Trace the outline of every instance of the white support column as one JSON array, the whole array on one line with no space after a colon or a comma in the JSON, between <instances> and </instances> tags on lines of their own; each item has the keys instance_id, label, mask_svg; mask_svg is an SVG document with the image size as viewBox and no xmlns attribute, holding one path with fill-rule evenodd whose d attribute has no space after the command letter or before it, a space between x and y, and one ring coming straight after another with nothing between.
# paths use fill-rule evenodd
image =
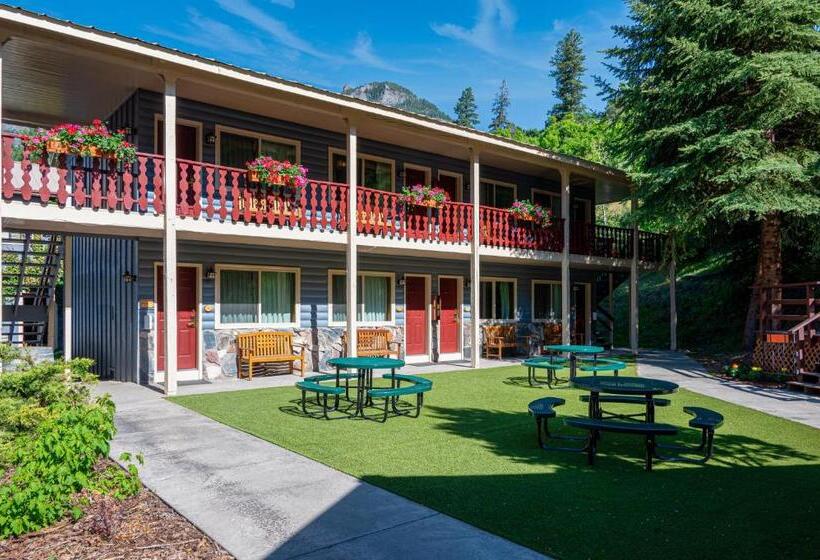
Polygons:
<instances>
[{"instance_id":1,"label":"white support column","mask_svg":"<svg viewBox=\"0 0 820 560\"><path fill-rule=\"evenodd\" d=\"M164 180L165 205L163 266L164 276L165 380L165 395L174 395L177 391L177 263L176 218L177 171L176 156L176 76L165 74L163 77L165 86L164 97L164 139L165 157Z\"/></svg>"},{"instance_id":2,"label":"white support column","mask_svg":"<svg viewBox=\"0 0 820 560\"><path fill-rule=\"evenodd\" d=\"M357 354L357 310L358 306L357 295L358 270L357 253L357 165L358 161L357 140L357 130L355 125L348 121L347 146L347 155L348 213L346 284L347 293L346 316L347 338L347 356L354 358Z\"/></svg>"},{"instance_id":3,"label":"white support column","mask_svg":"<svg viewBox=\"0 0 820 560\"><path fill-rule=\"evenodd\" d=\"M637 354L639 345L639 304L638 281L638 267L639 251L638 226L636 221L633 225L633 252L630 271L630 287L629 291L630 297L630 347L633 354ZM631 209L634 215L637 209L637 199L633 193L631 204Z\"/></svg>"},{"instance_id":4,"label":"white support column","mask_svg":"<svg viewBox=\"0 0 820 560\"><path fill-rule=\"evenodd\" d=\"M677 351L677 318L676 295L676 271L675 248L674 238L670 240L671 246L669 269L669 281L670 317L670 350Z\"/></svg>"},{"instance_id":5,"label":"white support column","mask_svg":"<svg viewBox=\"0 0 820 560\"><path fill-rule=\"evenodd\" d=\"M474 146L470 151L470 183L472 206L472 233L470 273L471 329L470 333L471 349L471 368L480 368L481 349L480 324L480 256L481 234L479 209L480 199L480 171L479 152Z\"/></svg>"},{"instance_id":6,"label":"white support column","mask_svg":"<svg viewBox=\"0 0 820 560\"><path fill-rule=\"evenodd\" d=\"M63 341L64 353L64 360L69 361L73 356L72 352L73 338L73 320L72 316L73 304L73 237L67 235L64 240L64 292L63 296L64 316Z\"/></svg>"},{"instance_id":7,"label":"white support column","mask_svg":"<svg viewBox=\"0 0 820 560\"><path fill-rule=\"evenodd\" d=\"M570 252L570 174L569 170L561 168L560 172L561 182L561 217L563 221L563 247L561 263L561 330L562 344L571 344L571 303Z\"/></svg>"}]
</instances>

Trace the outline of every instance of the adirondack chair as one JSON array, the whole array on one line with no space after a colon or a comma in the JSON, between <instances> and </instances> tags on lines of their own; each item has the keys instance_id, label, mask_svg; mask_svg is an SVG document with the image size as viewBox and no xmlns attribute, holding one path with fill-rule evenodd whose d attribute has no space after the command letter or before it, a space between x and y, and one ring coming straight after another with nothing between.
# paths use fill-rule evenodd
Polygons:
<instances>
[{"instance_id":1,"label":"adirondack chair","mask_svg":"<svg viewBox=\"0 0 820 560\"><path fill-rule=\"evenodd\" d=\"M293 341L293 333L281 331L257 331L259 332L242 333L237 335L237 349L238 375L241 380L244 366L247 370L248 379L252 381L254 364L261 363L276 363L289 362L290 374L294 372L295 361L300 361L300 374L304 378L306 365L305 349L303 345L296 345Z\"/></svg>"},{"instance_id":2,"label":"adirondack chair","mask_svg":"<svg viewBox=\"0 0 820 560\"><path fill-rule=\"evenodd\" d=\"M401 351L401 342L392 340L392 333L390 330L381 328L361 328L357 330L357 355L363 357L389 357L392 355L399 359ZM342 355L346 355L347 343L347 333L342 334Z\"/></svg>"},{"instance_id":3,"label":"adirondack chair","mask_svg":"<svg viewBox=\"0 0 820 560\"><path fill-rule=\"evenodd\" d=\"M486 358L494 357L498 359L502 359L504 350L522 347L529 351L532 336L528 335L517 336L516 332L516 328L514 324L505 324L503 325L486 325L482 327L484 334L484 354Z\"/></svg>"}]
</instances>

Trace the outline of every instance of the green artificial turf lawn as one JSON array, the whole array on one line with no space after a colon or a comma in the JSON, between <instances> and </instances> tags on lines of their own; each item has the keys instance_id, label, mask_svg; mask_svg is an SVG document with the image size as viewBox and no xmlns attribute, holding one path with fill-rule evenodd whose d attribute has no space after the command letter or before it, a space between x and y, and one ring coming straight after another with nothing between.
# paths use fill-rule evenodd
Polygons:
<instances>
[{"instance_id":1,"label":"green artificial turf lawn","mask_svg":"<svg viewBox=\"0 0 820 560\"><path fill-rule=\"evenodd\" d=\"M672 395L672 406L657 410L657 420L681 426L681 438L695 442L700 433L686 427L689 416L682 412L683 405L703 406L720 412L727 418L715 438L716 455L706 466L658 462L652 474L643 470L643 443L641 438L604 434L596 466L588 468L584 454L546 452L537 447L533 421L527 414L527 403L546 394L564 397L567 402L550 426L561 427L560 417L587 413L578 397L582 392L563 386L555 390L528 387L523 366L432 374L433 385L420 419L391 418L384 424L358 419L321 420L304 417L298 407L299 390L289 387L178 397L172 400L216 420L292 450L354 476L536 550L563 559L602 558L817 558L817 535L820 492L820 430L685 391Z\"/></svg>"}]
</instances>

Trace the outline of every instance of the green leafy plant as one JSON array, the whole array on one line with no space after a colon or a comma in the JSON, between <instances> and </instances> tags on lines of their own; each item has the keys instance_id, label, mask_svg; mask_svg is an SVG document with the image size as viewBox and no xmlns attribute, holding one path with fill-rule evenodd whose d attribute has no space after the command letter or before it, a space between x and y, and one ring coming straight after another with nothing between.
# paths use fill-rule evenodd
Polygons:
<instances>
[{"instance_id":1,"label":"green leafy plant","mask_svg":"<svg viewBox=\"0 0 820 560\"><path fill-rule=\"evenodd\" d=\"M126 162L132 162L136 160L136 148L126 140L124 131L111 132L100 119L95 119L91 125L80 125L68 123L58 125L48 130L38 130L31 134L21 135L22 143L26 150L30 152L32 159L45 161L50 153L65 153L83 156L100 156Z\"/></svg>"},{"instance_id":2,"label":"green leafy plant","mask_svg":"<svg viewBox=\"0 0 820 560\"><path fill-rule=\"evenodd\" d=\"M20 369L0 375L0 464L6 472L0 490L0 539L41 529L69 515L75 519L82 515L82 503L76 496L84 490L109 494L120 499L134 494L139 488L135 465L130 455L122 456L127 468L100 467L101 461L109 452L109 443L114 434L114 404L108 396L92 397L89 386L97 380L90 368L93 362L87 359L76 359L66 362L51 362L33 365L24 364ZM0 356L14 353L0 346ZM141 464L142 456L136 456L137 462Z\"/></svg>"}]
</instances>

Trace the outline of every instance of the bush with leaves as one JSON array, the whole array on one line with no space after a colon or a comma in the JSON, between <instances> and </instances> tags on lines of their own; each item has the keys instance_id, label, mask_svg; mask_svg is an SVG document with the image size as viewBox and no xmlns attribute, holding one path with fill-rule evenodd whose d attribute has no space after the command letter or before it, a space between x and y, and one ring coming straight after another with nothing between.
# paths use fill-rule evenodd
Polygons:
<instances>
[{"instance_id":1,"label":"bush with leaves","mask_svg":"<svg viewBox=\"0 0 820 560\"><path fill-rule=\"evenodd\" d=\"M140 490L135 467L117 473L95 467L109 453L109 443L114 434L114 405L108 396L92 397L89 387L97 378L89 371L93 361L86 359L75 359L68 362L51 362L28 366L0 375L0 465L6 472L0 491L0 538L31 532L47 526L70 514L76 518L83 514L76 494L86 489L124 498Z\"/></svg>"}]
</instances>

